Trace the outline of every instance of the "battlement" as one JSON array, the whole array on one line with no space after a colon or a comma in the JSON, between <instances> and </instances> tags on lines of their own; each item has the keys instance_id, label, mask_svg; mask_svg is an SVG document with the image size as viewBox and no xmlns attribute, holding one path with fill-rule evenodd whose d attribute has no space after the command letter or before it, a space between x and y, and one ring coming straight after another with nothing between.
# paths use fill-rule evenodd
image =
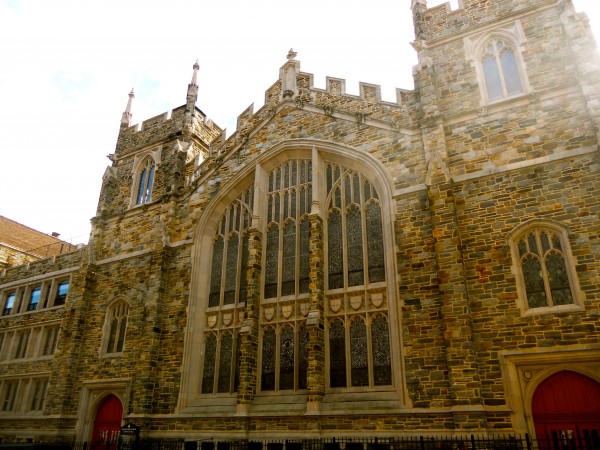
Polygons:
<instances>
[{"instance_id":1,"label":"battlement","mask_svg":"<svg viewBox=\"0 0 600 450\"><path fill-rule=\"evenodd\" d=\"M534 2L530 0L458 0L458 8L453 9L449 1L428 9L426 0L413 0L412 5L413 17L416 40L435 40L450 36L484 24L533 12L541 8L548 7L556 4L556 0L538 0Z\"/></svg>"},{"instance_id":2,"label":"battlement","mask_svg":"<svg viewBox=\"0 0 600 450\"><path fill-rule=\"evenodd\" d=\"M168 111L128 127L122 127L119 134L116 152L121 156L146 145L150 145L170 137L182 134L185 125L186 111L186 105L183 105L170 111ZM199 109L196 107L193 114L193 122L206 131L206 135L215 136L220 134L222 130Z\"/></svg>"}]
</instances>

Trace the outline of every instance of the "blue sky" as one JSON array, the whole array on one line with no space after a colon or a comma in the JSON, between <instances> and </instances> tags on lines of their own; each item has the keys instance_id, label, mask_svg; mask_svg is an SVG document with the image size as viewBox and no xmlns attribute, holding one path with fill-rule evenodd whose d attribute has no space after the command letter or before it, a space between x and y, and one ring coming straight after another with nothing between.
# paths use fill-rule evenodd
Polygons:
<instances>
[{"instance_id":1,"label":"blue sky","mask_svg":"<svg viewBox=\"0 0 600 450\"><path fill-rule=\"evenodd\" d=\"M345 78L347 91L357 95L359 81L381 84L384 100L395 100L395 87L413 89L412 70L417 55L409 44L413 39L410 0L340 0L292 2L281 0L221 0L213 3L190 0L152 1L124 0L0 0L0 144L2 175L0 179L0 214L47 233L58 231L63 239L74 243L87 242L90 228L89 220L95 213L102 175L109 161L105 156L114 151L121 115L127 102L129 90L134 87L133 123L139 122L183 104L195 59L200 59L198 106L215 122L233 134L237 116L253 102L256 110L263 104L264 92L274 81L290 47L295 49L304 71L315 74L315 86L325 87L325 76ZM575 0L575 7L588 13L594 26L600 22L599 0ZM429 7L443 2L428 0Z\"/></svg>"}]
</instances>

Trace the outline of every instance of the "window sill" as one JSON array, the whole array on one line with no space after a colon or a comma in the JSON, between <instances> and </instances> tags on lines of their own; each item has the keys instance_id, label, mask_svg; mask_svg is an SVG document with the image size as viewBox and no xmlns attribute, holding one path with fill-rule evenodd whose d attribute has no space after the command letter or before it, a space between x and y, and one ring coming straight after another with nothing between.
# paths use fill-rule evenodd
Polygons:
<instances>
[{"instance_id":1,"label":"window sill","mask_svg":"<svg viewBox=\"0 0 600 450\"><path fill-rule=\"evenodd\" d=\"M531 316L542 315L557 314L562 313L577 312L581 312L585 310L582 306L575 304L568 304L570 305L565 305L542 307L528 309L524 311L523 316L527 317Z\"/></svg>"}]
</instances>

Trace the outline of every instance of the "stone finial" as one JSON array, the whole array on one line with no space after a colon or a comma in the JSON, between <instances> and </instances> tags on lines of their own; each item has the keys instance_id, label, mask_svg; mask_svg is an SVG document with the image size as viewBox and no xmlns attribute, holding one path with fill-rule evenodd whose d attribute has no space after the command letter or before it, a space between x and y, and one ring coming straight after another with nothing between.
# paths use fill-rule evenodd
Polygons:
<instances>
[{"instance_id":1,"label":"stone finial","mask_svg":"<svg viewBox=\"0 0 600 450\"><path fill-rule=\"evenodd\" d=\"M424 7L426 10L427 8L427 1L425 0L412 0L411 5L411 10L414 10L417 5Z\"/></svg>"},{"instance_id":2,"label":"stone finial","mask_svg":"<svg viewBox=\"0 0 600 450\"><path fill-rule=\"evenodd\" d=\"M135 97L133 87L130 93L129 92L129 97L127 105L125 110L122 115L121 122L121 126L128 127L130 126L132 117L131 109L132 105L132 102Z\"/></svg>"},{"instance_id":3,"label":"stone finial","mask_svg":"<svg viewBox=\"0 0 600 450\"><path fill-rule=\"evenodd\" d=\"M199 69L198 58L193 66L193 70L194 70L192 79L190 84L193 85L197 85L197 74Z\"/></svg>"},{"instance_id":4,"label":"stone finial","mask_svg":"<svg viewBox=\"0 0 600 450\"><path fill-rule=\"evenodd\" d=\"M290 48L290 49L287 55L287 60L290 61L295 61L295 57L297 56L297 52L294 52L293 48Z\"/></svg>"},{"instance_id":5,"label":"stone finial","mask_svg":"<svg viewBox=\"0 0 600 450\"><path fill-rule=\"evenodd\" d=\"M186 100L187 107L186 111L189 112L191 111L196 103L198 95L197 75L199 67L198 60L196 62L193 66L193 70L194 70L191 82L188 86L187 95L187 102Z\"/></svg>"}]
</instances>

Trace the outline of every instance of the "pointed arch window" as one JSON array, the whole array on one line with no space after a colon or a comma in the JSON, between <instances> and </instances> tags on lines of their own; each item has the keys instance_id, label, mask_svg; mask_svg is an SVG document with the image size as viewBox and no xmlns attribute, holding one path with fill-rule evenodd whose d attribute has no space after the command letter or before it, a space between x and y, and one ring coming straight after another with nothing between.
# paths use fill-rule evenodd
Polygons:
<instances>
[{"instance_id":1,"label":"pointed arch window","mask_svg":"<svg viewBox=\"0 0 600 450\"><path fill-rule=\"evenodd\" d=\"M142 165L138 177L136 204L140 204L149 203L152 198L152 190L155 176L156 166L152 158L148 157Z\"/></svg>"},{"instance_id":2,"label":"pointed arch window","mask_svg":"<svg viewBox=\"0 0 600 450\"><path fill-rule=\"evenodd\" d=\"M393 381L390 316L388 295L390 282L386 267L384 223L381 201L374 184L360 171L337 162L319 158L313 161L311 153L297 152L286 160L261 166L253 185L244 190L224 208L211 237L210 272L205 274L206 292L203 325L203 357L198 384L201 395L234 394L238 386L231 374L239 369L239 333L244 322L248 267L249 235L254 232L261 238L260 290L258 347L255 354L258 368L257 390L265 394L303 391L308 387L308 319L311 306L311 289L324 289L325 346L328 388L360 391L380 386L385 390L392 390ZM317 220L311 211L313 203L314 176L319 176L319 204L324 206L322 232L313 221ZM315 280L315 271L311 267L311 244L324 250L321 280ZM250 229L253 214L259 215L259 229Z\"/></svg>"},{"instance_id":3,"label":"pointed arch window","mask_svg":"<svg viewBox=\"0 0 600 450\"><path fill-rule=\"evenodd\" d=\"M530 92L522 49L526 47L527 40L520 21L516 20L511 26L489 31L479 35L464 37L466 55L474 67L482 98L481 104L485 105L521 96Z\"/></svg>"},{"instance_id":4,"label":"pointed arch window","mask_svg":"<svg viewBox=\"0 0 600 450\"><path fill-rule=\"evenodd\" d=\"M117 355L123 352L128 322L129 305L124 299L120 299L109 306L106 317L104 333L103 353L106 355Z\"/></svg>"},{"instance_id":5,"label":"pointed arch window","mask_svg":"<svg viewBox=\"0 0 600 450\"><path fill-rule=\"evenodd\" d=\"M516 268L517 284L521 306L522 310L535 313L552 312L557 310L578 308L580 304L578 298L577 280L567 235L566 230L553 223L536 222L526 226L510 237L513 260Z\"/></svg>"},{"instance_id":6,"label":"pointed arch window","mask_svg":"<svg viewBox=\"0 0 600 450\"><path fill-rule=\"evenodd\" d=\"M521 76L514 48L504 39L496 38L491 38L484 47L484 51L481 60L488 100L493 101L517 95L523 92L523 84L521 80Z\"/></svg>"},{"instance_id":7,"label":"pointed arch window","mask_svg":"<svg viewBox=\"0 0 600 450\"><path fill-rule=\"evenodd\" d=\"M239 383L240 342L239 331L243 321L247 290L247 274L249 243L249 230L251 226L251 216L254 200L253 187L248 187L225 210L219 220L213 239L212 259L210 271L209 293L206 318L208 326L204 338L204 351L201 394L231 394L235 392Z\"/></svg>"},{"instance_id":8,"label":"pointed arch window","mask_svg":"<svg viewBox=\"0 0 600 450\"><path fill-rule=\"evenodd\" d=\"M385 296L385 282L384 245L381 209L377 193L370 181L357 171L336 163L329 163L327 167L327 191L328 217L326 222L328 242L328 267L327 288L329 307L329 386L351 388L391 385L391 356Z\"/></svg>"}]
</instances>

